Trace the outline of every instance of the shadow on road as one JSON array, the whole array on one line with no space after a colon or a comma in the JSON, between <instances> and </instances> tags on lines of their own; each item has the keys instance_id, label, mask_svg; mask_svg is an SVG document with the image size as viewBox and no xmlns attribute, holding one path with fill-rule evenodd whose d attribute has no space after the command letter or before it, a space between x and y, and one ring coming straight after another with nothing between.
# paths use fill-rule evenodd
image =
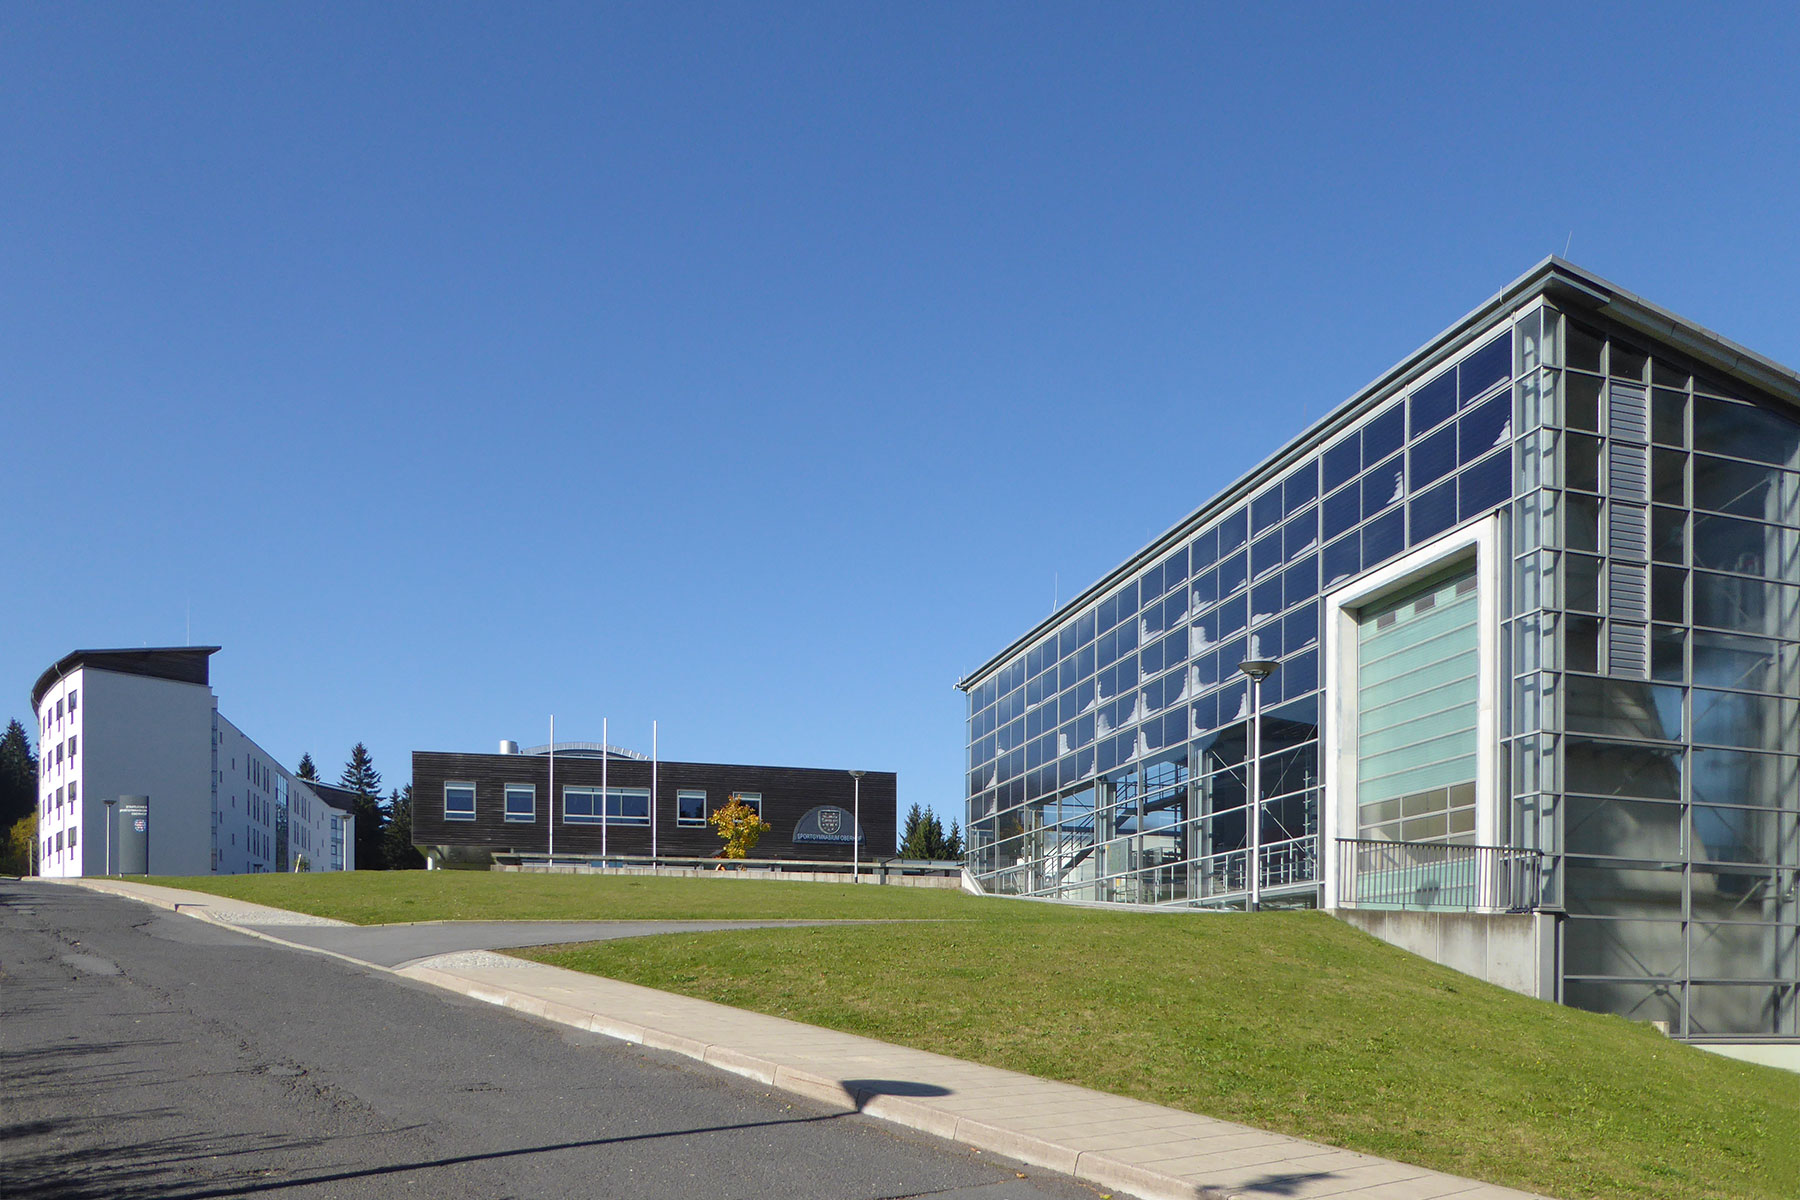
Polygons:
<instances>
[{"instance_id":1,"label":"shadow on road","mask_svg":"<svg viewBox=\"0 0 1800 1200\"><path fill-rule=\"evenodd\" d=\"M200 1161L216 1164L219 1158L298 1150L325 1151L335 1139L288 1139L266 1134L216 1138L187 1136L118 1143L95 1149L18 1149L26 1139L51 1139L62 1144L82 1134L94 1135L98 1122L43 1121L0 1128L0 1143L10 1147L0 1172L0 1194L13 1200L198 1200L276 1193L286 1190L636 1142L833 1121L846 1114L837 1113L552 1143L366 1167L276 1173L268 1168L230 1167L224 1177L195 1181L190 1164Z\"/></svg>"},{"instance_id":2,"label":"shadow on road","mask_svg":"<svg viewBox=\"0 0 1800 1200\"><path fill-rule=\"evenodd\" d=\"M315 1147L318 1141L262 1135L218 1136L192 1135L136 1140L116 1140L126 1122L158 1114L147 1113L94 1119L61 1119L30 1122L0 1127L0 1143L8 1147L0 1171L0 1194L11 1200L143 1200L177 1194L182 1185L194 1182L195 1164L204 1163L208 1176L215 1181L223 1174L230 1186L206 1194L233 1195L232 1187L258 1184L266 1179L266 1170L221 1161L245 1156Z\"/></svg>"}]
</instances>

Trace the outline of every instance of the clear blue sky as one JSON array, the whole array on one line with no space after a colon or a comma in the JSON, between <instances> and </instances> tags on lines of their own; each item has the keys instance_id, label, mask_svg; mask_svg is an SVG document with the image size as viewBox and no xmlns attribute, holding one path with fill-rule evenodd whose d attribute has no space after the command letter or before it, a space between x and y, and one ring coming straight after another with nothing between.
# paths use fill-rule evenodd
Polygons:
<instances>
[{"instance_id":1,"label":"clear blue sky","mask_svg":"<svg viewBox=\"0 0 1800 1200\"><path fill-rule=\"evenodd\" d=\"M1800 19L1794 6L1344 5L658 5L8 5L0 18L0 493L17 546L0 581L2 716L29 718L28 688L44 666L75 647L177 644L211 642L221 710L290 766L307 750L331 776L361 739L390 783L408 779L413 749L492 749L497 738L600 737L647 750L656 717L664 757L898 770L902 798L961 817L962 707L952 683L1303 427L1552 251L1781 361L1800 365Z\"/></svg>"}]
</instances>

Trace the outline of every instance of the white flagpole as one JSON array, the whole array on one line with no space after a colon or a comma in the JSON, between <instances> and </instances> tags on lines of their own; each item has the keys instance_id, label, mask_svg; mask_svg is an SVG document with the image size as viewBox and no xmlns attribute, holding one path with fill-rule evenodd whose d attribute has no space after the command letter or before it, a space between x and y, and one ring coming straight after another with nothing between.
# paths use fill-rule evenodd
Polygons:
<instances>
[{"instance_id":1,"label":"white flagpole","mask_svg":"<svg viewBox=\"0 0 1800 1200\"><path fill-rule=\"evenodd\" d=\"M657 857L658 849L657 793L658 773L657 722L653 719L653 755L652 784L650 800L652 833L652 851L653 867Z\"/></svg>"},{"instance_id":2,"label":"white flagpole","mask_svg":"<svg viewBox=\"0 0 1800 1200\"><path fill-rule=\"evenodd\" d=\"M608 799L607 772L610 749L608 743L607 719L603 716L602 741L602 796L601 800L602 848L602 857L607 856L607 835L608 831L607 812Z\"/></svg>"},{"instance_id":3,"label":"white flagpole","mask_svg":"<svg viewBox=\"0 0 1800 1200\"><path fill-rule=\"evenodd\" d=\"M550 715L549 759L549 786L548 809L549 827L548 842L549 866L553 866L554 854L554 828L556 811L555 796L554 761L554 714Z\"/></svg>"}]
</instances>

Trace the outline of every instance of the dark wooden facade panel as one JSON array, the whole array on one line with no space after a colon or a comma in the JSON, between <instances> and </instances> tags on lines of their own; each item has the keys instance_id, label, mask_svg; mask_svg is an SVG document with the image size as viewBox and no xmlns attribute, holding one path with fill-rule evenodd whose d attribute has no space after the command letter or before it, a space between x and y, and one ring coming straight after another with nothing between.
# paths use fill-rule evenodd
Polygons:
<instances>
[{"instance_id":1,"label":"dark wooden facade panel","mask_svg":"<svg viewBox=\"0 0 1800 1200\"><path fill-rule=\"evenodd\" d=\"M545 853L548 849L549 759L539 755L474 754L418 751L413 754L413 841L418 847L444 846L518 853ZM677 792L684 790L705 790L707 812L724 804L732 793L760 792L764 819L772 826L752 852L756 858L851 859L851 846L793 842L796 824L812 808L827 805L854 810L854 781L846 770L696 763L666 761L656 765L656 852L669 857L711 857L723 844L711 825L683 826L677 820ZM603 834L600 825L568 822L560 796L564 787L599 787L602 781L601 759L558 756L554 764L558 796L555 847L557 854L599 854ZM860 782L864 856L893 854L897 843L897 774L869 771ZM609 822L605 838L608 854L650 855L652 827ZM606 761L606 782L609 788L650 788L652 763L614 758ZM477 792L475 820L447 820L443 788L453 782L473 783ZM504 820L504 789L509 783L535 786L535 813L532 822Z\"/></svg>"}]
</instances>

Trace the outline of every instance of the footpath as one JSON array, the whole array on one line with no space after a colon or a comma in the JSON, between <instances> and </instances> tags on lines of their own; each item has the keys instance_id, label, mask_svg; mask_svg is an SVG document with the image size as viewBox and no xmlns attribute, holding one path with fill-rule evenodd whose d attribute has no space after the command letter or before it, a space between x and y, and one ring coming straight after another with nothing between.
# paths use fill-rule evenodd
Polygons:
<instances>
[{"instance_id":1,"label":"footpath","mask_svg":"<svg viewBox=\"0 0 1800 1200\"><path fill-rule=\"evenodd\" d=\"M418 944L427 956L389 966L396 927L366 927L180 889L117 879L69 880L300 949L321 953L544 1019L688 1057L771 1087L1071 1176L1106 1192L1116 1190L1152 1200L1528 1200L1529 1194L1140 1101L502 955L493 949L570 940L570 935L619 936L605 927L629 926L632 935L694 927L694 922L545 923L534 936L531 923L469 923L464 947L456 949L458 923L433 923ZM389 952L358 956L358 941L365 935L380 942ZM330 929L331 937L301 936Z\"/></svg>"}]
</instances>

